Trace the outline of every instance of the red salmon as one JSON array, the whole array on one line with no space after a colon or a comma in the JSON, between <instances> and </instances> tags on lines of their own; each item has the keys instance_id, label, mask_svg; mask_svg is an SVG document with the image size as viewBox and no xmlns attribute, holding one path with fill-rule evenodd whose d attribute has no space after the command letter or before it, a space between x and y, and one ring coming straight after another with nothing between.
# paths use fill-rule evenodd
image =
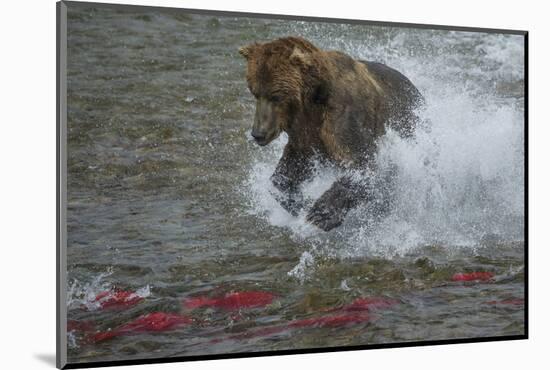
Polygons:
<instances>
[{"instance_id":1,"label":"red salmon","mask_svg":"<svg viewBox=\"0 0 550 370\"><path fill-rule=\"evenodd\" d=\"M486 281L491 280L494 276L495 275L491 272L472 272L468 273L457 273L452 276L452 281Z\"/></svg>"},{"instance_id":2,"label":"red salmon","mask_svg":"<svg viewBox=\"0 0 550 370\"><path fill-rule=\"evenodd\" d=\"M364 312L355 312L357 313L345 314L341 314L324 316L313 318L297 320L291 321L288 326L290 328L319 327L338 327L345 326L349 324L355 324L368 321L370 318L368 314Z\"/></svg>"},{"instance_id":3,"label":"red salmon","mask_svg":"<svg viewBox=\"0 0 550 370\"><path fill-rule=\"evenodd\" d=\"M67 320L67 332L72 331L76 331L89 332L94 330L95 328L94 324L91 322L87 321L71 320Z\"/></svg>"},{"instance_id":4,"label":"red salmon","mask_svg":"<svg viewBox=\"0 0 550 370\"><path fill-rule=\"evenodd\" d=\"M131 291L117 290L110 291L105 291L97 294L93 302L98 303L101 309L120 308L124 308L132 306L137 304L141 302L144 298L139 295L135 292Z\"/></svg>"},{"instance_id":5,"label":"red salmon","mask_svg":"<svg viewBox=\"0 0 550 370\"><path fill-rule=\"evenodd\" d=\"M353 312L355 313L335 314L305 319L293 320L286 324L263 327L240 334L230 336L224 339L218 338L211 341L211 343L218 343L228 339L233 340L239 340L251 338L267 336L294 329L306 328L311 327L311 328L328 327L333 328L346 326L352 324L357 324L369 321L371 317L365 312Z\"/></svg>"},{"instance_id":6,"label":"red salmon","mask_svg":"<svg viewBox=\"0 0 550 370\"><path fill-rule=\"evenodd\" d=\"M171 313L156 312L143 315L132 321L116 328L110 331L96 333L91 338L93 342L99 342L119 336L145 332L161 332L170 330L185 324L189 324L193 322L193 319L187 316Z\"/></svg>"},{"instance_id":7,"label":"red salmon","mask_svg":"<svg viewBox=\"0 0 550 370\"><path fill-rule=\"evenodd\" d=\"M203 307L214 307L226 310L236 310L244 308L252 308L263 307L271 303L275 297L274 295L268 292L258 291L245 291L239 292L229 293L224 296L215 298L210 298L205 296L190 298L183 302L184 307L188 309L193 309Z\"/></svg>"}]
</instances>

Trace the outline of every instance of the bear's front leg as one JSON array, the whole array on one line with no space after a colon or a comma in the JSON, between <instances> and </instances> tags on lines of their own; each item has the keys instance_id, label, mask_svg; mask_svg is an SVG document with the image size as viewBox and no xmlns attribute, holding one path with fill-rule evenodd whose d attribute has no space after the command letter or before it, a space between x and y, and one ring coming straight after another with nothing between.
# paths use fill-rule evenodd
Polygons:
<instances>
[{"instance_id":1,"label":"bear's front leg","mask_svg":"<svg viewBox=\"0 0 550 370\"><path fill-rule=\"evenodd\" d=\"M288 212L296 217L304 206L304 200L300 188L302 183L312 176L312 164L308 157L296 152L288 145L287 145L274 173L271 177L273 185L282 193L275 196L280 205Z\"/></svg>"},{"instance_id":2,"label":"bear's front leg","mask_svg":"<svg viewBox=\"0 0 550 370\"><path fill-rule=\"evenodd\" d=\"M281 193L279 194L274 194L277 201L285 210L295 217L299 215L300 212L304 207L305 202L302 194L299 190L299 186L296 185L284 178L279 176L272 176L272 181L274 185Z\"/></svg>"},{"instance_id":3,"label":"bear's front leg","mask_svg":"<svg viewBox=\"0 0 550 370\"><path fill-rule=\"evenodd\" d=\"M326 232L341 225L349 211L357 205L360 201L365 200L367 192L365 186L354 181L346 175L335 182L314 204L307 216L307 221L320 228Z\"/></svg>"}]
</instances>

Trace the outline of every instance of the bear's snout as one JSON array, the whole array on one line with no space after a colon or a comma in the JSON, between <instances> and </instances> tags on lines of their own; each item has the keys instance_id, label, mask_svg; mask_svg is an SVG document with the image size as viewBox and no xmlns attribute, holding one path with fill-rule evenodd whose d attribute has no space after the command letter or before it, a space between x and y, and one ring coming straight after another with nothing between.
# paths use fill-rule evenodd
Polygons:
<instances>
[{"instance_id":1,"label":"bear's snout","mask_svg":"<svg viewBox=\"0 0 550 370\"><path fill-rule=\"evenodd\" d=\"M267 133L259 131L253 130L252 129L251 135L258 144L262 146L267 144L266 140L267 134Z\"/></svg>"}]
</instances>

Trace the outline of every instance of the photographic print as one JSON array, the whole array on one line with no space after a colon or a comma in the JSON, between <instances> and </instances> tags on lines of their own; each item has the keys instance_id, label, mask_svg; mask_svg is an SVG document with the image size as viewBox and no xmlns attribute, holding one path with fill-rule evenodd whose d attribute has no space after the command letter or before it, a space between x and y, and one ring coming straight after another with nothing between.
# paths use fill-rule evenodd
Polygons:
<instances>
[{"instance_id":1,"label":"photographic print","mask_svg":"<svg viewBox=\"0 0 550 370\"><path fill-rule=\"evenodd\" d=\"M67 367L310 352L526 338L526 131L526 32L308 18L72 2L58 3L59 204L58 217L58 366Z\"/></svg>"}]
</instances>

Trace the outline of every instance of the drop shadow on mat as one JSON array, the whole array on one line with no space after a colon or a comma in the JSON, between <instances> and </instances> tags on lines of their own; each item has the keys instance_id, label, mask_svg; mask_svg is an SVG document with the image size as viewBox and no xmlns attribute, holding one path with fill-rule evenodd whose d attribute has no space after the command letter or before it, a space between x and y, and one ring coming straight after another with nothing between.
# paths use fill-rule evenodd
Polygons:
<instances>
[{"instance_id":1,"label":"drop shadow on mat","mask_svg":"<svg viewBox=\"0 0 550 370\"><path fill-rule=\"evenodd\" d=\"M43 354L34 354L34 357L43 363L52 367L56 367L56 356L55 354L47 353L46 354L42 353Z\"/></svg>"}]
</instances>

